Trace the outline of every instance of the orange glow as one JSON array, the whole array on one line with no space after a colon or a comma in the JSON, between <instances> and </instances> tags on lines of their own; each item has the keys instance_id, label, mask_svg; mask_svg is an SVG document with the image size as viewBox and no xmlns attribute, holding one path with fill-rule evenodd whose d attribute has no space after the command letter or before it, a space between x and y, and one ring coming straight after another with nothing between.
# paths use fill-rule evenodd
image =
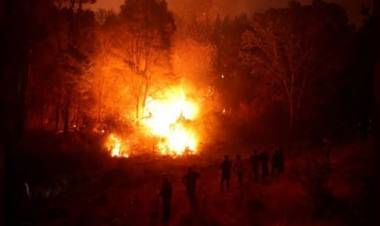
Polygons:
<instances>
[{"instance_id":1,"label":"orange glow","mask_svg":"<svg viewBox=\"0 0 380 226\"><path fill-rule=\"evenodd\" d=\"M148 130L149 133L159 138L159 142L156 146L161 154L176 155L181 155L186 152L191 153L196 153L198 144L198 139L196 131L191 127L191 123L197 118L199 110L198 105L193 101L187 98L183 88L175 88L165 92L162 98L156 98L148 97L142 122Z\"/></svg>"},{"instance_id":2,"label":"orange glow","mask_svg":"<svg viewBox=\"0 0 380 226\"><path fill-rule=\"evenodd\" d=\"M126 146L119 137L112 133L107 137L106 144L105 143L106 148L111 154L112 157L129 157L128 153L126 151Z\"/></svg>"}]
</instances>

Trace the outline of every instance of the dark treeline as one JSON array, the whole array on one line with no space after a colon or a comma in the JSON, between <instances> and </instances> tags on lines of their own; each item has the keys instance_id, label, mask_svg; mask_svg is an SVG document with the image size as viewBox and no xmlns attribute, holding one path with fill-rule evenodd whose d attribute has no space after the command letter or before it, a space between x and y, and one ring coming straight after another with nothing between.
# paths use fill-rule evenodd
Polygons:
<instances>
[{"instance_id":1,"label":"dark treeline","mask_svg":"<svg viewBox=\"0 0 380 226\"><path fill-rule=\"evenodd\" d=\"M62 131L66 134L69 131L80 126L93 124L92 120L98 120L100 113L90 112L96 98L100 100L103 83L95 83L93 79L97 65L107 62L100 62L99 57L105 58L110 55L117 56L123 63L125 67L144 79L146 88L150 79L150 63L155 60L163 58L164 53L170 46L170 37L175 29L174 21L167 9L166 2L146 1L127 1L119 14L104 11L94 12L87 9L83 9L82 4L94 2L92 1L42 1L34 3L27 13L37 14L28 23L32 34L37 34L34 40L26 40L27 44L23 50L26 58L24 76L21 80L23 84L21 96L23 109L19 109L23 112L22 118L26 122L19 126L24 129ZM137 87L137 98L145 99L148 90L142 91ZM15 56L15 50L9 49L10 55ZM142 103L138 102L136 108L140 108ZM31 35L23 33L22 37L27 37ZM94 89L99 89L99 93L95 93ZM117 51L112 50L116 45ZM16 31L20 33L29 31ZM148 8L143 8L144 3ZM146 18L152 18L149 22ZM16 60L15 64L21 63Z\"/></svg>"},{"instance_id":2,"label":"dark treeline","mask_svg":"<svg viewBox=\"0 0 380 226\"><path fill-rule=\"evenodd\" d=\"M315 1L310 5L303 6L294 1L289 3L288 8L280 9L270 9L263 13L256 13L251 16L244 16L233 18L217 18L215 27L216 31L214 36L218 51L218 56L216 62L218 74L224 78L219 81L218 88L223 95L230 109L241 114L243 119L240 123L236 120L232 123L238 123L236 131L242 132L248 136L254 134L262 139L269 137L286 138L290 138L283 133L300 138L314 138L319 139L325 136L333 137L355 133L362 129L370 127L372 122L372 70L374 63L374 41L371 35L373 31L373 24L372 17L363 11L364 26L355 28L349 24L346 14L343 8L338 5L321 1Z\"/></svg>"},{"instance_id":3,"label":"dark treeline","mask_svg":"<svg viewBox=\"0 0 380 226\"><path fill-rule=\"evenodd\" d=\"M170 13L164 1L145 0L141 1L126 1L120 13L102 11L94 12L84 7L94 1L6 1L4 5L5 27L7 31L2 81L3 101L7 107L2 118L9 129L20 135L24 129L31 129L67 132L81 126L107 122L104 112L108 110L100 104L94 111L94 103L102 98L102 91L95 95L89 87L96 87L91 79L99 63L99 56L117 55L129 70L143 78L142 85L135 88L134 99L130 101L136 109L136 118L144 106L146 97L153 80L152 75L157 65L169 68L172 34L181 32L201 43L210 43L215 49L211 86L215 87L221 97L223 107L224 129L238 135L243 138L260 137L288 138L289 134L300 137L322 137L354 132L358 127L368 127L372 118L372 66L375 60L372 51L373 42L371 38L372 16L363 11L364 26L357 28L350 26L344 9L339 5L318 0L313 1L311 5L304 5L292 0L287 8L270 9L262 13L255 13L233 17L199 18L192 21L182 21L180 16ZM139 44L133 48L132 41Z\"/></svg>"}]
</instances>

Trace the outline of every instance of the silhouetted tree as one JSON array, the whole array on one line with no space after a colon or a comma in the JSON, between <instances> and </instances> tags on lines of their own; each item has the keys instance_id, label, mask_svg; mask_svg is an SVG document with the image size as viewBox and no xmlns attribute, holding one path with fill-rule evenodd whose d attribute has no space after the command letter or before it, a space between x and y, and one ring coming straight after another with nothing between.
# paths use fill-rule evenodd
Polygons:
<instances>
[{"instance_id":1,"label":"silhouetted tree","mask_svg":"<svg viewBox=\"0 0 380 226\"><path fill-rule=\"evenodd\" d=\"M28 122L32 128L51 129L59 130L62 128L67 134L71 123L76 123L81 117L82 108L86 106L83 100L86 97L82 91L78 89L77 85L88 72L88 68L90 64L89 57L94 50L94 27L96 25L93 12L86 10L75 10L65 7L56 6L52 8L49 16L49 20L41 21L41 24L45 27L46 33L45 37L36 42L32 45L33 50L30 55L30 62L28 84L28 97L26 102L28 109ZM44 89L48 87L51 89Z\"/></svg>"},{"instance_id":2,"label":"silhouetted tree","mask_svg":"<svg viewBox=\"0 0 380 226\"><path fill-rule=\"evenodd\" d=\"M226 17L222 19L219 17L216 18L212 36L212 41L216 47L217 53L215 58L216 82L216 87L223 96L223 100L225 108L232 108L237 109L241 102L252 99L252 96L251 79L247 76L248 72L248 67L242 63L241 59L238 57L241 46L242 38L242 34L248 29L248 18L245 14L231 18Z\"/></svg>"},{"instance_id":3,"label":"silhouetted tree","mask_svg":"<svg viewBox=\"0 0 380 226\"><path fill-rule=\"evenodd\" d=\"M120 55L126 64L132 71L143 79L144 83L137 96L136 111L136 119L140 118L140 112L144 109L146 100L149 90L154 68L167 64L169 61L171 42L171 38L176 28L173 16L171 12L169 12L166 1L160 0L127 0L121 7L121 11L119 16L118 25L114 31L118 33L114 37L115 45L119 47L116 52Z\"/></svg>"},{"instance_id":4,"label":"silhouetted tree","mask_svg":"<svg viewBox=\"0 0 380 226\"><path fill-rule=\"evenodd\" d=\"M271 85L278 92L273 92L278 98L283 99L287 106L289 116L288 121L291 129L294 123L299 117L304 103L309 101L312 94L308 93L319 81L331 75L339 73L345 65L345 55L347 39L349 32L346 15L343 9L338 5L321 1L313 1L312 5L302 6L299 2L291 1L288 8L280 9L270 9L263 13L255 13L250 21L250 27L243 35L242 48L240 54L242 59L250 66L252 75L264 77L266 83ZM320 95L317 92L313 95Z\"/></svg>"}]
</instances>

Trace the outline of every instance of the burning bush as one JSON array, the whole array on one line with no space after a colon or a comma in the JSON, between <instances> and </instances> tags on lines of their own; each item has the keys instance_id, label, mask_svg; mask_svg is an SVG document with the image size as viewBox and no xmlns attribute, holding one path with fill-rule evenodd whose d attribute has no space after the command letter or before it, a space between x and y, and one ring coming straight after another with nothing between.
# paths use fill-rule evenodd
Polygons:
<instances>
[{"instance_id":1,"label":"burning bush","mask_svg":"<svg viewBox=\"0 0 380 226\"><path fill-rule=\"evenodd\" d=\"M153 140L154 146L152 148L160 154L169 155L181 155L187 153L197 153L199 142L199 134L195 123L199 115L200 107L196 100L188 97L182 87L175 87L164 90L148 97L142 118L137 122L134 137L143 137L142 142L146 144ZM128 148L131 144L122 136L111 133L107 139L106 144L106 148L110 151L112 156L121 156L128 157L129 153Z\"/></svg>"}]
</instances>

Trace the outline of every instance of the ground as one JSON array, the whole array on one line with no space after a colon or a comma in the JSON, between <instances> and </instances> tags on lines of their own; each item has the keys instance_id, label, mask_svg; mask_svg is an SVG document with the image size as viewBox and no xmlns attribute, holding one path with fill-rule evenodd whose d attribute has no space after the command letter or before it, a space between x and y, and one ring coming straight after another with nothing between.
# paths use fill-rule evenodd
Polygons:
<instances>
[{"instance_id":1,"label":"ground","mask_svg":"<svg viewBox=\"0 0 380 226\"><path fill-rule=\"evenodd\" d=\"M125 159L110 158L106 153L95 152L91 150L98 145L94 142L87 145L77 144L74 139L63 147L57 144L62 142L58 140L37 144L35 150L28 150L31 144L25 145L18 155L14 153L10 167L12 177L9 181L11 190L10 195L12 202L11 215L19 226L28 225L54 226L63 225L99 226L106 225L161 225L161 205L158 194L163 175L168 175L173 184L172 215L170 225L213 225L217 226L272 225L365 225L371 198L372 140L359 141L355 140L349 143L338 143L331 146L330 163L328 167L319 163L321 158L321 147L310 147L286 150L286 174L255 183L250 179L248 158L250 153L241 151L245 161L246 170L244 188L240 190L237 185L236 178L232 177L232 189L228 192L220 192L219 177L219 163L225 153L229 153L229 149L220 154L212 151L195 156L175 158L154 156L138 156ZM184 188L181 179L188 166L192 166L199 171L201 176L198 182L197 191L199 208L197 213L190 214ZM323 174L325 168L330 170Z\"/></svg>"}]
</instances>

